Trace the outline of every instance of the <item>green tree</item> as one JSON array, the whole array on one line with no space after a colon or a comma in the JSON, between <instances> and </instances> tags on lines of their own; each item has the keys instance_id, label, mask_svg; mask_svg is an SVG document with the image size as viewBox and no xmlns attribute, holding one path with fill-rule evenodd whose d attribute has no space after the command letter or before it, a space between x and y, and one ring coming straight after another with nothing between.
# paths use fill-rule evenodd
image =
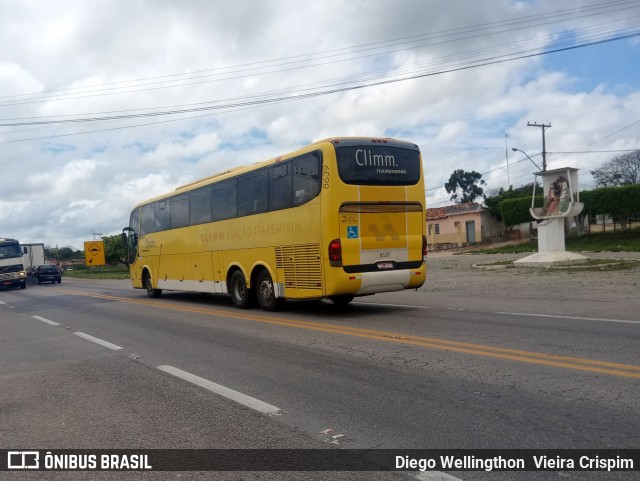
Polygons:
<instances>
[{"instance_id":1,"label":"green tree","mask_svg":"<svg viewBox=\"0 0 640 481\"><path fill-rule=\"evenodd\" d=\"M107 236L103 236L102 239L104 242L105 262L108 264L116 264L120 263L128 266L127 253L127 248L122 242L120 233L115 235Z\"/></svg>"},{"instance_id":2,"label":"green tree","mask_svg":"<svg viewBox=\"0 0 640 481\"><path fill-rule=\"evenodd\" d=\"M615 187L609 187L591 190L581 193L581 200L585 205L582 215L610 215L613 219L618 221L623 229L629 229L631 219L636 216L640 215L640 184Z\"/></svg>"},{"instance_id":3,"label":"green tree","mask_svg":"<svg viewBox=\"0 0 640 481\"><path fill-rule=\"evenodd\" d=\"M532 217L529 210L531 206L531 196L527 197L517 197L503 200L499 205L501 215L503 224L509 229L516 225L533 221ZM543 202L543 197L540 195L536 197L534 205L541 206Z\"/></svg>"},{"instance_id":4,"label":"green tree","mask_svg":"<svg viewBox=\"0 0 640 481\"><path fill-rule=\"evenodd\" d=\"M500 208L500 204L503 200L516 198L527 197L530 201L533 190L533 183L530 183L515 189L511 185L508 190L504 190L504 188L500 188L494 195L486 196L484 202L490 213L496 220L501 221L503 220ZM539 189L539 184L536 184L536 188Z\"/></svg>"},{"instance_id":5,"label":"green tree","mask_svg":"<svg viewBox=\"0 0 640 481\"><path fill-rule=\"evenodd\" d=\"M481 174L475 171L467 172L461 169L456 169L451 175L449 181L445 185L446 191L451 195L450 199L458 204L462 204L474 202L475 199L483 195L483 189L479 186L487 184L482 178Z\"/></svg>"},{"instance_id":6,"label":"green tree","mask_svg":"<svg viewBox=\"0 0 640 481\"><path fill-rule=\"evenodd\" d=\"M45 246L45 257L48 259L55 259L59 261L66 261L75 260L83 258L83 252L79 250L75 250L69 246L62 247L52 246Z\"/></svg>"},{"instance_id":7,"label":"green tree","mask_svg":"<svg viewBox=\"0 0 640 481\"><path fill-rule=\"evenodd\" d=\"M636 150L618 155L606 162L600 167L590 172L596 181L597 185L606 187L611 186L631 185L640 183L640 150Z\"/></svg>"}]
</instances>

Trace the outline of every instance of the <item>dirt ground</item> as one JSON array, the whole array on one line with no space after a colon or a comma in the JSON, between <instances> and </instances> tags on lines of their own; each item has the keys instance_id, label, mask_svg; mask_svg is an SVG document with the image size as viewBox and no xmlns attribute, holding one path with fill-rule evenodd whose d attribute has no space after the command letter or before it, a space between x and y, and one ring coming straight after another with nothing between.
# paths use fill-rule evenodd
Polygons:
<instances>
[{"instance_id":1,"label":"dirt ground","mask_svg":"<svg viewBox=\"0 0 640 481\"><path fill-rule=\"evenodd\" d=\"M630 267L620 268L553 269L514 267L491 270L474 268L473 264L491 264L499 261L520 259L531 254L474 254L472 250L464 252L456 251L428 252L428 281L422 289L432 292L445 292L452 293L463 288L465 295L501 294L506 297L530 297L546 301L572 299L637 302L636 318L640 319L640 252L581 252L581 254L594 259L621 259L639 261Z\"/></svg>"}]
</instances>

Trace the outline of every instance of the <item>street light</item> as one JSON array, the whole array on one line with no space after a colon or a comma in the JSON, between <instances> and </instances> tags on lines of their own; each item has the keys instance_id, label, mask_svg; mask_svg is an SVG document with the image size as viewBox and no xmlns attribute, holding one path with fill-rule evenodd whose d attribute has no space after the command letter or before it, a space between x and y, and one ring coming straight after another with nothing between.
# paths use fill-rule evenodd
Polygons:
<instances>
[{"instance_id":1,"label":"street light","mask_svg":"<svg viewBox=\"0 0 640 481\"><path fill-rule=\"evenodd\" d=\"M545 171L546 171L546 165L543 165L543 169L540 169L540 168L531 158L528 154L520 149L514 147L513 149L512 147L512 151L517 152L515 151L520 152L524 154L538 169L538 170Z\"/></svg>"}]
</instances>

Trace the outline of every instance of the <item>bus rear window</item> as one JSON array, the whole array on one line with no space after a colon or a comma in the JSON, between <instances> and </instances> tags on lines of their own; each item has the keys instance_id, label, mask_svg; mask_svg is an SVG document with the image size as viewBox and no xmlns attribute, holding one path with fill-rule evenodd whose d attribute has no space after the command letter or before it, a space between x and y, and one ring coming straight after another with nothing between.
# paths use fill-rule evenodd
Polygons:
<instances>
[{"instance_id":1,"label":"bus rear window","mask_svg":"<svg viewBox=\"0 0 640 481\"><path fill-rule=\"evenodd\" d=\"M415 185L420 179L420 156L418 150L395 147L384 145L350 145L348 146L337 146L336 151L338 170L341 179L348 184L371 185Z\"/></svg>"}]
</instances>

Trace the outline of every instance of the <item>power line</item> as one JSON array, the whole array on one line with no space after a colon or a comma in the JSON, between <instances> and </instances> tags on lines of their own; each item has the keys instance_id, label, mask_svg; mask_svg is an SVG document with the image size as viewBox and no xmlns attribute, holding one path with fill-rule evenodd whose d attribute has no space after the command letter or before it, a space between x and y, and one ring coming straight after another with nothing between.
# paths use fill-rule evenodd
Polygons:
<instances>
[{"instance_id":1,"label":"power line","mask_svg":"<svg viewBox=\"0 0 640 481\"><path fill-rule=\"evenodd\" d=\"M640 147L635 149L626 149L604 150L579 151L556 152L547 152L547 154L561 154L563 155L568 154L584 154L603 153L607 153L628 152L632 152L640 150Z\"/></svg>"},{"instance_id":2,"label":"power line","mask_svg":"<svg viewBox=\"0 0 640 481\"><path fill-rule=\"evenodd\" d=\"M640 119L639 119L611 133L606 135L606 136L599 139L587 145L587 147L588 147L595 144L600 142L620 132L629 128L638 123L640 123Z\"/></svg>"},{"instance_id":3,"label":"power line","mask_svg":"<svg viewBox=\"0 0 640 481\"><path fill-rule=\"evenodd\" d=\"M428 40L449 39L442 43L473 39L540 26L547 26L555 23L581 19L638 8L637 0L624 0L599 3L516 18L443 30L431 33L426 33L364 44L351 47L345 47L312 53L202 70L186 73L180 73L87 86L50 90L35 94L20 94L2 97L0 99L12 99L34 95L69 95L64 92L95 92L155 84L188 80L214 75L251 72L261 69L331 58L375 50L386 49L400 45L423 42L422 44L411 47L376 53L372 55L387 54L436 44L424 42ZM351 60L366 57L361 56L344 59ZM623 20L627 21L631 18L627 15ZM100 90L86 90L96 88Z\"/></svg>"},{"instance_id":4,"label":"power line","mask_svg":"<svg viewBox=\"0 0 640 481\"><path fill-rule=\"evenodd\" d=\"M482 176L501 170L506 168L506 166L502 166L480 174ZM425 192L428 192L444 188L444 184L438 186L425 189ZM511 163L510 165L513 166L517 164L518 164L530 159L524 158L521 159ZM536 154L532 157L535 157L542 154L538 153L540 154ZM524 176L522 176L517 176L514 178L520 178Z\"/></svg>"},{"instance_id":5,"label":"power line","mask_svg":"<svg viewBox=\"0 0 640 481\"><path fill-rule=\"evenodd\" d=\"M251 106L306 99L321 96L373 87L449 73L502 63L580 48L640 36L640 31L634 33L547 51L511 56L507 58L490 58L480 60L475 64L446 69L439 71L426 73L356 85L294 95L209 106L143 113L73 119L31 121L27 122L18 122L0 123L2 127L24 126L31 125L44 125L119 120L181 114L215 110L221 110L246 106Z\"/></svg>"},{"instance_id":6,"label":"power line","mask_svg":"<svg viewBox=\"0 0 640 481\"><path fill-rule=\"evenodd\" d=\"M168 107L161 107L130 109L116 111L84 114L58 115L54 116L21 118L19 120L67 117L81 115L94 115L119 112L136 112L160 108L173 108L197 105L205 105L229 101L235 101L243 99L259 99L265 96L291 92L292 88L284 88L230 99L186 104ZM301 89L298 84L296 90L300 92L314 90L311 86L316 85L320 88L325 88L351 84L359 80L378 79L382 75L388 74L388 69L365 72L360 74L332 79L330 80L303 85L310 88ZM423 73L417 68L421 66L454 67L456 63L451 64L442 63L446 60L450 60L452 56L444 56L429 61L416 64L399 71L395 71L393 75L409 74L416 71ZM75 100L83 98L108 95L112 95L116 93L132 93L147 90L153 90L166 87L154 87L154 88L131 90L123 92L118 92L90 95L51 99L27 101L18 103L5 103L4 106L13 106L28 103L36 103L54 100ZM532 41L519 42L502 46L499 50L506 51L503 57L513 55L534 52L544 48L545 39L541 39L542 47L530 47L526 50L519 52L513 52L512 47L520 44L529 45ZM465 52L460 58L471 57L471 61L476 61L474 55L479 53L492 52L496 47L492 47L478 50ZM602 40L601 35L610 35L614 30L599 32L598 36L581 34L585 39L596 40ZM553 44L557 47L564 45L573 46L572 40ZM196 82L187 84L174 85L169 87L192 85L205 82ZM297 68L308 68L320 66L316 64ZM221 80L244 78L240 77L229 77ZM272 71L265 73L278 73L286 70ZM429 70L425 72L437 73L437 70ZM456 66L465 66L465 63L459 64ZM500 58L495 56L489 58Z\"/></svg>"}]
</instances>

